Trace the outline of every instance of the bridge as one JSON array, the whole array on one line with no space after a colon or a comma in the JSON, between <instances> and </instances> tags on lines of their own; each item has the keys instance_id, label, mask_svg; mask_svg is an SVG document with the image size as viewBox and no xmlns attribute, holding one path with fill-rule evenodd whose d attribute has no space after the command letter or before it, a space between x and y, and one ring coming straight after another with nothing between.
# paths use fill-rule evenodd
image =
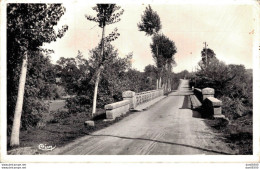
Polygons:
<instances>
[{"instance_id":1,"label":"bridge","mask_svg":"<svg viewBox=\"0 0 260 169\"><path fill-rule=\"evenodd\" d=\"M135 94L130 92L126 93L123 101L110 105L106 105L108 119L112 119L123 111L130 109L142 110L143 111L138 111L126 117L120 121L108 127L78 139L71 143L63 147L58 148L48 154L90 155L184 155L207 154L211 155L226 154L235 154L218 136L218 134L214 133L205 123L199 112L190 108L192 108L191 100L189 96L193 94L193 91L188 87L189 80L181 80L178 90L171 93L167 96L163 96L162 91L153 91L146 93L136 95L135 100L131 99ZM215 110L214 104L218 109L221 104L215 104L214 98L210 97L208 98L214 102L211 106L213 111Z\"/></svg>"}]
</instances>

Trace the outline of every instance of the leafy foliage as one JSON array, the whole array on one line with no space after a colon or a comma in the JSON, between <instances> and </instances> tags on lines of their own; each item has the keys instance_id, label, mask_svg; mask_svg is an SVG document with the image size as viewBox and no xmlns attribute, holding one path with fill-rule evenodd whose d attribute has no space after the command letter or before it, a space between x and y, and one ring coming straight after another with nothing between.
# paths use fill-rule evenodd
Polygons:
<instances>
[{"instance_id":1,"label":"leafy foliage","mask_svg":"<svg viewBox=\"0 0 260 169\"><path fill-rule=\"evenodd\" d=\"M91 9L95 10L97 12L97 16L95 17L87 15L86 16L87 19L91 21L98 22L100 27L102 28L102 35L101 42L99 46L101 50L100 49L100 54L101 62L99 62L98 68L95 73L96 74L96 78L94 90L93 103L92 115L94 115L96 112L96 107L97 95L98 87L100 79L100 73L103 71L104 67L104 63L106 58L104 52L105 48L104 50L105 43L106 44L116 39L117 39L120 34L118 33L117 32L117 28L113 31L115 32L110 33L108 37L104 37L105 35L105 26L111 24L121 21L119 17L123 14L124 10L119 11L121 12L115 13L115 11L120 10L121 7L116 5L117 4L97 4L96 6Z\"/></svg>"},{"instance_id":2,"label":"leafy foliage","mask_svg":"<svg viewBox=\"0 0 260 169\"><path fill-rule=\"evenodd\" d=\"M111 103L122 99L122 92L126 87L127 82L125 79L125 72L131 67L130 60L132 58L132 54L129 54L126 58L122 58L118 57L118 51L109 43L105 45L104 55L105 59L104 64L104 70L101 74L101 80L99 86L99 92L97 96L97 107L103 108L105 104ZM74 99L71 99L71 105L77 105L75 109L79 108L77 111L85 109L86 110L90 109L90 106L93 102L94 84L95 86L96 71L99 67L99 66L102 61L102 59L99 54L101 49L97 47L90 51L90 58L84 63L88 63L87 70L88 74L80 74L78 80L75 80L74 90L77 95ZM76 67L84 67L81 63ZM71 110L74 106L69 106ZM84 102L81 101L83 98Z\"/></svg>"},{"instance_id":3,"label":"leafy foliage","mask_svg":"<svg viewBox=\"0 0 260 169\"><path fill-rule=\"evenodd\" d=\"M162 33L161 35L157 34L152 37L152 44L150 44L151 50L152 51L154 60L155 60L158 71L158 76L163 78L163 81L165 85L168 84L169 77L172 70L172 64L176 63L175 62L173 55L177 52L177 49L174 42L164 35Z\"/></svg>"},{"instance_id":4,"label":"leafy foliage","mask_svg":"<svg viewBox=\"0 0 260 169\"><path fill-rule=\"evenodd\" d=\"M115 23L120 21L120 19L119 17L123 14L124 10L123 9L119 12L117 13L113 13L116 11L121 9L121 7L116 5L117 4L97 4L96 6L91 9L95 10L97 12L97 16L95 17L89 15L85 15L86 18L91 21L97 22L99 23L99 27L103 28L104 27L107 25Z\"/></svg>"},{"instance_id":5,"label":"leafy foliage","mask_svg":"<svg viewBox=\"0 0 260 169\"><path fill-rule=\"evenodd\" d=\"M202 68L200 69L205 69L207 66L208 65L216 59L216 55L212 49L208 48L207 49L203 48L202 52L201 50L201 55L202 59L199 63L199 66Z\"/></svg>"},{"instance_id":6,"label":"leafy foliage","mask_svg":"<svg viewBox=\"0 0 260 169\"><path fill-rule=\"evenodd\" d=\"M141 18L141 22L137 24L139 31L143 31L147 34L146 35L150 36L158 33L162 26L161 25L160 17L159 16L156 11L153 11L150 5L145 9L143 16L142 14Z\"/></svg>"},{"instance_id":7,"label":"leafy foliage","mask_svg":"<svg viewBox=\"0 0 260 169\"><path fill-rule=\"evenodd\" d=\"M43 45L43 43L49 43L56 40L59 36L60 39L68 28L65 24L56 34L54 27L58 22L61 17L65 12L65 8L60 4L26 4L22 3L18 4L18 3L14 4L10 3L7 6L7 30L8 42L12 43L16 43L17 46L21 46L21 44L26 44L28 50L34 50ZM16 50L12 45L8 45L8 50Z\"/></svg>"},{"instance_id":8,"label":"leafy foliage","mask_svg":"<svg viewBox=\"0 0 260 169\"><path fill-rule=\"evenodd\" d=\"M56 77L60 77L61 79L61 85L65 87L67 93L72 95L73 94L77 93L77 91L79 87L78 84L79 86L78 80L79 82L81 78L85 78L85 76L88 76L89 70L89 64L87 60L83 58L82 52L78 51L78 54L76 58L66 58L62 57L58 60L56 66L55 64Z\"/></svg>"},{"instance_id":9,"label":"leafy foliage","mask_svg":"<svg viewBox=\"0 0 260 169\"><path fill-rule=\"evenodd\" d=\"M39 51L35 52L30 52L29 57L28 64L28 68L25 87L24 102L22 120L22 129L26 129L27 127L34 126L40 121L43 113L48 112L49 105L42 100L49 99L56 99L66 95L66 93L62 86L58 86L55 82L55 72L53 71L54 65L50 63L50 60L48 56L45 56ZM8 92L8 102L7 106L8 114L8 124L11 128L11 126L13 119L14 106L16 101L16 92L11 92L11 88ZM16 78L18 78L18 74L17 76Z\"/></svg>"},{"instance_id":10,"label":"leafy foliage","mask_svg":"<svg viewBox=\"0 0 260 169\"><path fill-rule=\"evenodd\" d=\"M152 53L153 53L153 57L155 60L156 64L158 68L163 67L166 63L170 63L174 62L174 60L173 56L177 51L177 49L174 42L164 35L162 33L161 35L157 35L153 36L152 40L152 44L150 45ZM157 53L157 47L158 49L158 56Z\"/></svg>"},{"instance_id":11,"label":"leafy foliage","mask_svg":"<svg viewBox=\"0 0 260 169\"><path fill-rule=\"evenodd\" d=\"M143 77L144 77L142 81L144 82L143 86L144 85L143 89L144 87L144 90L152 90L156 89L156 83L158 71L156 67L153 65L147 65L144 69Z\"/></svg>"},{"instance_id":12,"label":"leafy foliage","mask_svg":"<svg viewBox=\"0 0 260 169\"><path fill-rule=\"evenodd\" d=\"M180 79L186 79L184 78L188 79L191 75L191 73L190 73L186 70L184 70L178 73L171 73L170 76L172 82L171 85L172 90L177 90L180 82Z\"/></svg>"},{"instance_id":13,"label":"leafy foliage","mask_svg":"<svg viewBox=\"0 0 260 169\"><path fill-rule=\"evenodd\" d=\"M157 78L162 80L166 90L170 85L170 76L172 69L172 64L175 63L173 56L177 51L174 42L164 35L163 34L159 35L159 32L161 28L161 23L160 18L156 11L153 11L150 5L145 9L143 16L142 14L141 18L141 22L137 24L139 31L144 31L148 36L152 36L152 41L154 42L150 45L153 55L153 57L156 63L157 69Z\"/></svg>"},{"instance_id":14,"label":"leafy foliage","mask_svg":"<svg viewBox=\"0 0 260 169\"><path fill-rule=\"evenodd\" d=\"M101 80L99 86L99 91L97 99L97 108L103 108L105 104L107 104L118 101L122 100L122 92L128 90L139 92L156 89L156 75L157 71L155 66L149 65L145 68L144 72L139 71L131 68L131 63L132 53L128 54L125 58L120 58L118 55L118 50L114 48L111 44L106 44L104 52L105 59L104 66L104 70L101 74ZM93 92L96 75L95 73L98 68L99 64L102 60L99 54L101 48L97 47L90 51L90 57L87 61L88 65L88 74L84 76L83 75L76 81L78 86L75 90L77 96L68 100L67 102L67 106L71 112L88 112L91 108L93 101ZM80 64L77 66L80 67Z\"/></svg>"},{"instance_id":15,"label":"leafy foliage","mask_svg":"<svg viewBox=\"0 0 260 169\"><path fill-rule=\"evenodd\" d=\"M84 112L89 109L91 108L92 98L91 100L89 96L79 95L81 96L75 96L77 97L70 98L66 100L66 108L68 108L69 112L73 114L73 113Z\"/></svg>"},{"instance_id":16,"label":"leafy foliage","mask_svg":"<svg viewBox=\"0 0 260 169\"><path fill-rule=\"evenodd\" d=\"M196 73L195 86L201 88L210 87L215 89L215 95L223 101L223 111L226 116L232 119L252 112L252 75L248 76L246 69L243 65L227 65L224 63L213 57L210 61L207 67L200 70Z\"/></svg>"},{"instance_id":17,"label":"leafy foliage","mask_svg":"<svg viewBox=\"0 0 260 169\"><path fill-rule=\"evenodd\" d=\"M19 77L23 58L23 54L26 50L28 54L28 68L25 87L25 92L22 119L22 126L23 128L29 125L34 125L38 120L39 122L41 112L46 111L46 105L40 100L43 98L50 97L47 92L54 86L45 86L46 83L51 84L55 81L54 75L52 71L53 68L50 63L48 57L43 56L43 53L47 55L51 51L47 50L46 51L39 49L44 43L48 43L54 41L58 38L61 38L68 28L65 24L57 33L54 29L54 27L65 12L65 8L60 4L42 4L8 3L7 5L7 95L8 127L12 124L15 105L17 98Z\"/></svg>"}]
</instances>

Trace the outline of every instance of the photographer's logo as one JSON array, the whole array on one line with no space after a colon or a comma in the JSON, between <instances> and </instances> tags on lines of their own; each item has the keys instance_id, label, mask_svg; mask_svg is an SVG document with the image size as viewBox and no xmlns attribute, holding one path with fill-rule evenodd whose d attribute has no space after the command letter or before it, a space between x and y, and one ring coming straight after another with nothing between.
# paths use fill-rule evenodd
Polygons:
<instances>
[{"instance_id":1,"label":"photographer's logo","mask_svg":"<svg viewBox=\"0 0 260 169\"><path fill-rule=\"evenodd\" d=\"M56 144L55 146L44 144L39 144L38 148L41 150L46 151L51 151L55 149L56 148Z\"/></svg>"}]
</instances>

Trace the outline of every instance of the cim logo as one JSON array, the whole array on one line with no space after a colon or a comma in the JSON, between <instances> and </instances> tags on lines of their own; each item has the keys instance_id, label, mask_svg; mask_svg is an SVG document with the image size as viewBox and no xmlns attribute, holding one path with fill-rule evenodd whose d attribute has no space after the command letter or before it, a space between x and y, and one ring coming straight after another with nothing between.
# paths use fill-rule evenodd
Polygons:
<instances>
[{"instance_id":1,"label":"cim logo","mask_svg":"<svg viewBox=\"0 0 260 169\"><path fill-rule=\"evenodd\" d=\"M56 148L56 144L55 146L44 144L39 144L38 148L41 150L46 151L51 151L55 149Z\"/></svg>"}]
</instances>

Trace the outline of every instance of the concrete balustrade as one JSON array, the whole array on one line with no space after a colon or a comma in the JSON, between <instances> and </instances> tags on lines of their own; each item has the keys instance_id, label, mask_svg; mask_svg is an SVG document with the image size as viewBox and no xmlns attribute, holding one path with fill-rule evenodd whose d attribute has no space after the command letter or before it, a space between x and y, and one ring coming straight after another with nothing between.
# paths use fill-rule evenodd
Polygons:
<instances>
[{"instance_id":1,"label":"concrete balustrade","mask_svg":"<svg viewBox=\"0 0 260 169\"><path fill-rule=\"evenodd\" d=\"M105 105L106 114L106 118L109 119L114 119L124 114L130 110L136 108L137 106L152 100L160 96L163 96L164 94L163 89L157 89L159 90L154 90L138 93L136 93L132 91L126 91L122 93L123 101L116 102L111 104Z\"/></svg>"},{"instance_id":2,"label":"concrete balustrade","mask_svg":"<svg viewBox=\"0 0 260 169\"><path fill-rule=\"evenodd\" d=\"M164 94L163 89L159 89L157 90L153 90L145 92L137 93L135 97L136 97L136 104L137 106L143 103L147 102L156 98L160 96L163 96Z\"/></svg>"}]
</instances>

